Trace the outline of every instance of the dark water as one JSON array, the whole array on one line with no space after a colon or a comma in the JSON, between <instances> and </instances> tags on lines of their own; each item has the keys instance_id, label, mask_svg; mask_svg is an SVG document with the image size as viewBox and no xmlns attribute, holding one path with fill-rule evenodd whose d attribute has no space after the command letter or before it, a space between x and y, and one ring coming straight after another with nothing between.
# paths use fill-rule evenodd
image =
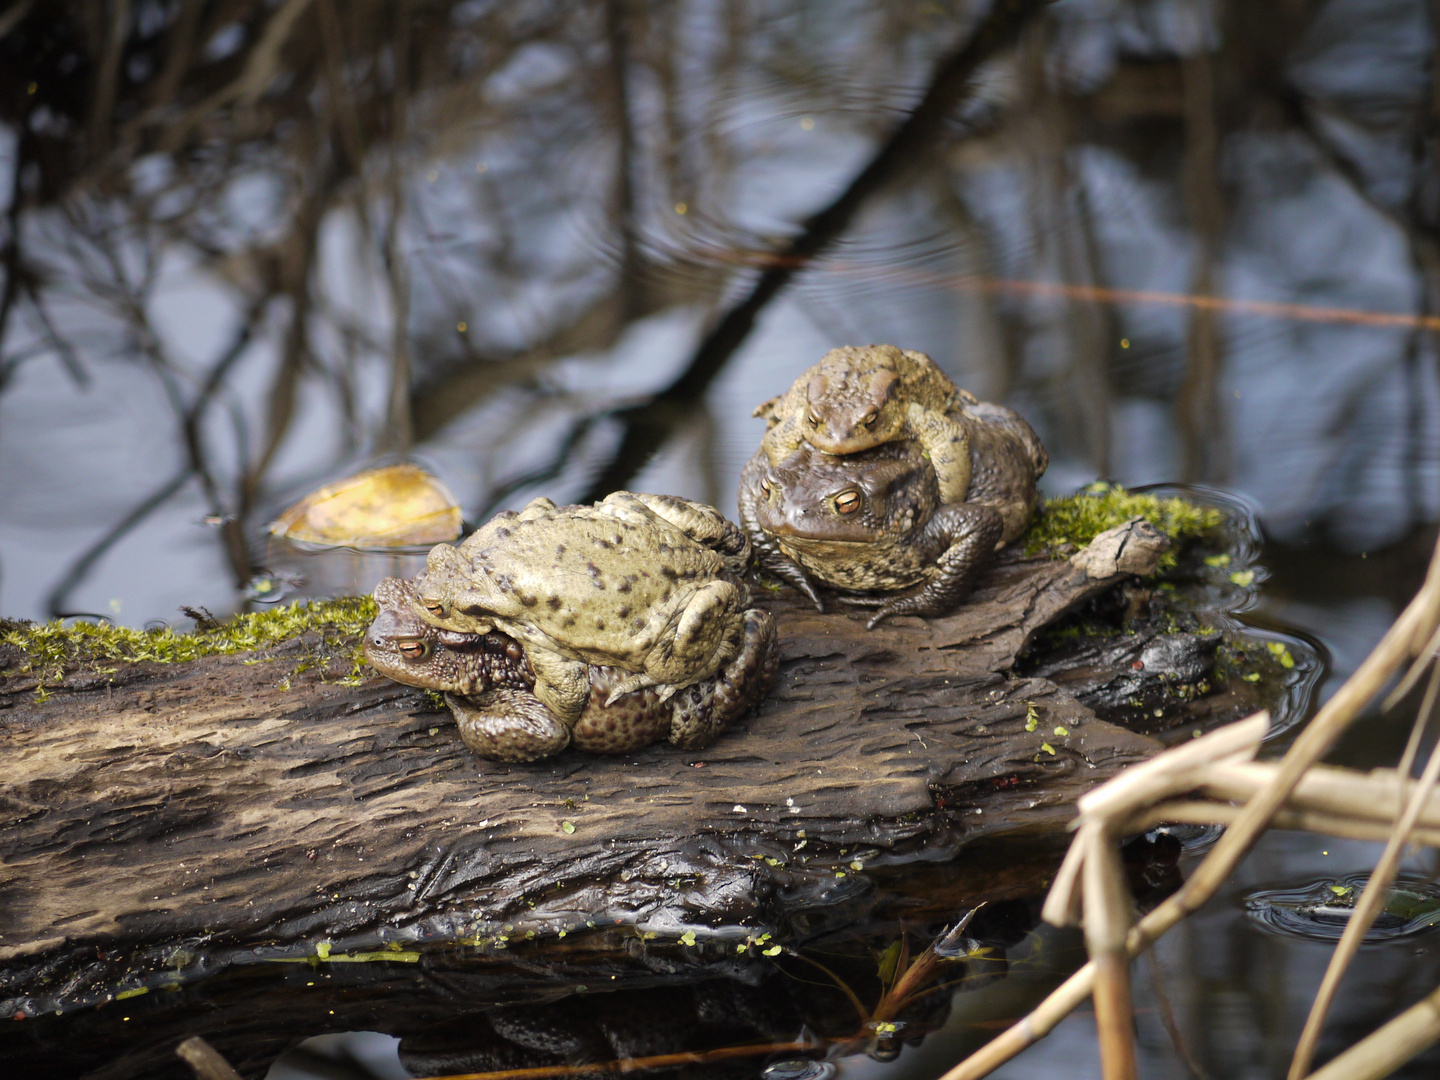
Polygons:
<instances>
[{"instance_id":1,"label":"dark water","mask_svg":"<svg viewBox=\"0 0 1440 1080\"><path fill-rule=\"evenodd\" d=\"M180 604L235 610L258 574L298 573L300 593L367 587L379 571L358 559L297 570L263 540L263 523L305 490L390 455L413 454L450 484L473 521L542 493L565 502L608 480L733 505L733 485L761 430L749 412L835 344L887 341L930 352L963 387L1022 410L1051 449L1051 494L1106 476L1127 483L1201 481L1249 499L1270 538L1260 557L1271 574L1245 617L1258 627L1308 633L1329 652L1328 690L1353 669L1418 585L1440 513L1440 177L1433 10L1422 1L1059 3L1013 15L1017 42L984 56L969 89L898 150L884 148L986 10L974 3L303 0L10 0L0 18L0 611L15 618L92 612L133 624L177 620ZM1278 1076L1329 953L1323 945L1263 933L1242 912L1247 894L1366 872L1376 846L1269 835L1223 894L1138 967L1139 1026L1145 1075L1186 1075L1164 1014L1209 1075ZM1408 940L1361 952L1324 1044L1332 1051L1436 984L1432 943ZM948 1026L888 1064L848 1057L842 1073L933 1076L1024 1003L1005 1004L957 997ZM1092 1021L1080 1014L1000 1075L1098 1074ZM1402 716L1374 720L1335 755L1363 768L1393 762L1407 727ZM881 179L828 234L819 218L870 166ZM770 296L756 293L779 267L795 271Z\"/></svg>"}]
</instances>

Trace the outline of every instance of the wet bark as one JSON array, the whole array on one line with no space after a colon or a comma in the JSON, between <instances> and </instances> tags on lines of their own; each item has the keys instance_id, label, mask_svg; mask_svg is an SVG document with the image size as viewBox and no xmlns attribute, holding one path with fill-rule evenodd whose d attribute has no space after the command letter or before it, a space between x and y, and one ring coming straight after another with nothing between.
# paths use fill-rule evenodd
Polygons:
<instances>
[{"instance_id":1,"label":"wet bark","mask_svg":"<svg viewBox=\"0 0 1440 1080\"><path fill-rule=\"evenodd\" d=\"M1125 577L1095 560L1087 571L1064 561L1008 561L991 569L968 604L948 619L903 618L866 632L863 612L818 615L789 593L760 593L779 620L784 664L760 712L702 752L683 752L662 744L616 759L571 753L529 766L480 761L462 747L449 714L432 711L423 694L374 676L355 686L339 685L302 638L265 652L72 676L42 704L20 677L0 685L0 1015L43 1012L191 979L229 964L314 955L323 940L336 953L459 938L483 943L616 921L663 933L708 925L772 924L795 898L855 887L873 863L949 855L982 836L1059 830L1079 793L1159 749L1154 741L1103 721L1050 679L1017 677L1009 669L1037 629Z\"/></svg>"}]
</instances>

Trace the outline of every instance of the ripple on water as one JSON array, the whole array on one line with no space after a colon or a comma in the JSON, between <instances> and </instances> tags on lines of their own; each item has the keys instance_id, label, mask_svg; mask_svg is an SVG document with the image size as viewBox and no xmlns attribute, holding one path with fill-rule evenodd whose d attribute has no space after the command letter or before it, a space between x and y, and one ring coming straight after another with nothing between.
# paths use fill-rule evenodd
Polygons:
<instances>
[{"instance_id":1,"label":"ripple on water","mask_svg":"<svg viewBox=\"0 0 1440 1080\"><path fill-rule=\"evenodd\" d=\"M1360 874L1341 879L1322 879L1293 888L1262 890L1251 893L1244 898L1243 905L1250 918L1263 928L1279 934L1318 941L1334 942L1343 934L1356 902L1364 890L1369 875ZM1422 879L1401 877L1392 885L1387 902L1363 940L1367 945L1430 932L1440 920L1440 886Z\"/></svg>"},{"instance_id":2,"label":"ripple on water","mask_svg":"<svg viewBox=\"0 0 1440 1080\"><path fill-rule=\"evenodd\" d=\"M791 1059L773 1063L765 1067L762 1073L763 1080L830 1080L836 1073L836 1066L829 1062L800 1059Z\"/></svg>"}]
</instances>

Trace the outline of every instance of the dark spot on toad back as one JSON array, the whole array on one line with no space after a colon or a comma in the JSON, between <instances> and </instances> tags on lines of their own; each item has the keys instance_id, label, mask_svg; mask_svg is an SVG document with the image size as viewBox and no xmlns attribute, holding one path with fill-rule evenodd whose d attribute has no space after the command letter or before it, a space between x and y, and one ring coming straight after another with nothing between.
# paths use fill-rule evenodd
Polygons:
<instances>
[{"instance_id":1,"label":"dark spot on toad back","mask_svg":"<svg viewBox=\"0 0 1440 1080\"><path fill-rule=\"evenodd\" d=\"M562 556L567 548L562 544L557 544L555 549L557 557Z\"/></svg>"},{"instance_id":2,"label":"dark spot on toad back","mask_svg":"<svg viewBox=\"0 0 1440 1080\"><path fill-rule=\"evenodd\" d=\"M557 596L550 596L547 601L547 606L553 611L558 611L561 606L561 599Z\"/></svg>"}]
</instances>

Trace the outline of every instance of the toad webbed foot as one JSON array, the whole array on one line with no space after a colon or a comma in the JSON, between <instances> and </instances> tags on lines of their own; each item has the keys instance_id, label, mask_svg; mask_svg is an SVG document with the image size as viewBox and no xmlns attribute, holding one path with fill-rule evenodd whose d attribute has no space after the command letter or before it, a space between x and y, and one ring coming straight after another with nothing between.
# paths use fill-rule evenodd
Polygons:
<instances>
[{"instance_id":1,"label":"toad webbed foot","mask_svg":"<svg viewBox=\"0 0 1440 1080\"><path fill-rule=\"evenodd\" d=\"M888 601L866 624L870 630L891 615L937 616L949 613L972 591L981 574L988 565L1002 536L1004 525L1003 516L992 506L975 503L945 505L936 513L927 526L946 547L936 560L937 572L923 585Z\"/></svg>"}]
</instances>

